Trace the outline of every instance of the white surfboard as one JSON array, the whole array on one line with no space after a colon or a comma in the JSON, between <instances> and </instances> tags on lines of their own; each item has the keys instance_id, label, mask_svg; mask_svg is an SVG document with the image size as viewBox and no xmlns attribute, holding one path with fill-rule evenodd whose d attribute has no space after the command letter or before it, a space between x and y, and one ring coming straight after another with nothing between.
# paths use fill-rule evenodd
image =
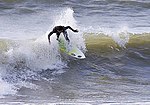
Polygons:
<instances>
[{"instance_id":1,"label":"white surfboard","mask_svg":"<svg viewBox=\"0 0 150 105\"><path fill-rule=\"evenodd\" d=\"M59 39L59 45L60 51L65 53L69 55L70 56L74 57L78 59L82 59L86 58L84 54L80 49L75 46L72 46L67 43L69 42L65 42L67 41L63 38L61 36Z\"/></svg>"}]
</instances>

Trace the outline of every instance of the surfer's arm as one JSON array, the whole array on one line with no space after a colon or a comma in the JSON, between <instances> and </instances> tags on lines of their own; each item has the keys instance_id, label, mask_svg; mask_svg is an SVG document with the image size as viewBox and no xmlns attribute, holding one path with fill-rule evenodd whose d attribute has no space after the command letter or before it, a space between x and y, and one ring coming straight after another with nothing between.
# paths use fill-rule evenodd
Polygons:
<instances>
[{"instance_id":1,"label":"surfer's arm","mask_svg":"<svg viewBox=\"0 0 150 105\"><path fill-rule=\"evenodd\" d=\"M64 28L72 30L74 32L78 32L77 28L76 30L75 30L69 26L67 26Z\"/></svg>"},{"instance_id":2,"label":"surfer's arm","mask_svg":"<svg viewBox=\"0 0 150 105\"><path fill-rule=\"evenodd\" d=\"M50 42L50 37L54 32L53 31L49 33L48 38L49 44Z\"/></svg>"}]
</instances>

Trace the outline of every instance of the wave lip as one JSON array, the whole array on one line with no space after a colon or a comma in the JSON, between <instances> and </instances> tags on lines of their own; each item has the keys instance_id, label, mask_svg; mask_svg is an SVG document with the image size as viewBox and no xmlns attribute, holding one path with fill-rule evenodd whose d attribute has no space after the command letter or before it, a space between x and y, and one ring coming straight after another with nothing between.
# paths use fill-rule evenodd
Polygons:
<instances>
[{"instance_id":1,"label":"wave lip","mask_svg":"<svg viewBox=\"0 0 150 105\"><path fill-rule=\"evenodd\" d=\"M125 47L130 48L130 47L133 48L138 48L142 46L146 48L150 46L148 46L150 43L150 35L149 33L137 34L127 33L130 34L126 37L128 38L123 38L127 36L123 35L123 37L121 34L120 38L118 37L119 38L114 38L114 36L108 35L104 33L99 33L101 34L95 33L85 33L84 36L86 41L85 41L87 46L87 50L88 48L90 52L91 50L89 49L95 50L93 51L100 49L103 51L108 50L108 51L114 48L118 49L127 48Z\"/></svg>"}]
</instances>

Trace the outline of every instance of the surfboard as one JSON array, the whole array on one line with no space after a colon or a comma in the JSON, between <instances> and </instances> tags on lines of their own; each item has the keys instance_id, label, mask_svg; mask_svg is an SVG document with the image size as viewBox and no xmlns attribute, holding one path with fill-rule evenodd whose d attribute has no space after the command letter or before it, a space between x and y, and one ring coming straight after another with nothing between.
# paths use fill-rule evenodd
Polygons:
<instances>
[{"instance_id":1,"label":"surfboard","mask_svg":"<svg viewBox=\"0 0 150 105\"><path fill-rule=\"evenodd\" d=\"M86 58L84 54L77 46L73 46L69 44L68 43L64 38L60 37L58 43L59 43L59 47L60 51L65 53L70 56L78 59L85 59Z\"/></svg>"}]
</instances>

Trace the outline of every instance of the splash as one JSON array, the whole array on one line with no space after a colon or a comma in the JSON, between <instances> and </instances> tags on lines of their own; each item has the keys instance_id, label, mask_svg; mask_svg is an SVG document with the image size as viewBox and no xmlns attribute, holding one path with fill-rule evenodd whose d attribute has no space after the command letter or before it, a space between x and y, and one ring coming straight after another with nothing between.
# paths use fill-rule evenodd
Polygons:
<instances>
[{"instance_id":1,"label":"splash","mask_svg":"<svg viewBox=\"0 0 150 105\"><path fill-rule=\"evenodd\" d=\"M59 13L61 13L60 16L58 16L54 22L55 27L56 26L61 25L68 26L68 25L73 27L76 28L77 28L77 23L73 15L74 13L73 9L69 8L66 9L61 12Z\"/></svg>"},{"instance_id":2,"label":"splash","mask_svg":"<svg viewBox=\"0 0 150 105\"><path fill-rule=\"evenodd\" d=\"M119 30L117 30L119 31L115 33L117 34L112 34L112 36L111 36L114 40L120 47L124 47L125 49L125 45L129 42L129 35L130 37L128 30L127 32L128 28L125 26L123 27Z\"/></svg>"},{"instance_id":3,"label":"splash","mask_svg":"<svg viewBox=\"0 0 150 105\"><path fill-rule=\"evenodd\" d=\"M30 69L35 71L39 70L48 69L52 69L61 67L56 65L63 65L63 62L62 64L61 59L59 53L57 49L57 47L50 47L44 40L44 43L41 39L41 41L37 40L35 41L31 40L27 40L29 41L15 42L15 45L11 45L11 46L7 52L5 54L6 58L7 56L7 61L6 63L10 65L15 65L16 68L22 68L26 67Z\"/></svg>"}]
</instances>

